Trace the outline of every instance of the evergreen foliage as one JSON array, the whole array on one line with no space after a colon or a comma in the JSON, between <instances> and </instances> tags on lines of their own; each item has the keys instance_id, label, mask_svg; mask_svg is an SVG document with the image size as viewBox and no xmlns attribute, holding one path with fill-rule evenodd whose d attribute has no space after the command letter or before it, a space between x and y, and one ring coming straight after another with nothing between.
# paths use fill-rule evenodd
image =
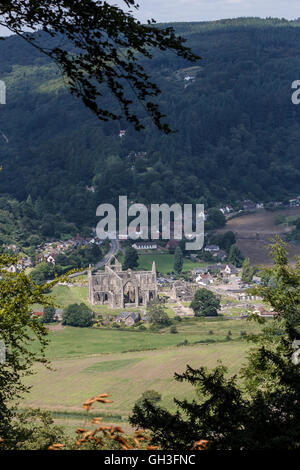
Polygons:
<instances>
[{"instance_id":1,"label":"evergreen foliage","mask_svg":"<svg viewBox=\"0 0 300 470\"><path fill-rule=\"evenodd\" d=\"M174 375L179 382L186 381L194 386L197 396L193 401L174 399L178 412L172 413L163 408L146 404L141 408L135 405L131 419L131 424L151 431L153 442L164 449L177 451L191 449L194 442L203 439L207 440L207 450L276 450L280 449L291 450L299 449L300 441L300 409L298 405L300 398L300 366L293 361L294 349L294 341L300 339L300 262L294 267L288 265L287 254L283 243L278 241L273 245L272 249L275 265L267 271L277 280L277 287L260 286L252 290L255 294L259 295L277 311L279 315L270 321L254 316L253 320L258 320L264 324L263 334L247 337L253 344L246 364L241 371L239 376L228 377L226 368L221 365L212 370L202 367L196 369L188 366L184 373Z\"/></svg>"}]
</instances>

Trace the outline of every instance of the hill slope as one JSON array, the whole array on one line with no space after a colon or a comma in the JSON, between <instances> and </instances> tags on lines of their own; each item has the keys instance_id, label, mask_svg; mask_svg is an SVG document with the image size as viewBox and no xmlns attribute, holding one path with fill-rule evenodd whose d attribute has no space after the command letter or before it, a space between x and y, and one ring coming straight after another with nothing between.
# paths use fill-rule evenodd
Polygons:
<instances>
[{"instance_id":1,"label":"hill slope","mask_svg":"<svg viewBox=\"0 0 300 470\"><path fill-rule=\"evenodd\" d=\"M30 219L23 231L52 231L58 213L62 223L71 222L80 227L95 224L95 207L102 202L115 202L118 195L127 194L130 199L142 202L203 202L208 206L215 206L221 203L235 203L244 198L267 201L282 199L298 194L300 171L298 140L300 128L300 108L291 103L291 82L299 78L300 62L298 47L300 36L300 21L246 19L206 23L176 23L177 32L186 37L190 46L204 58L196 67L170 54L156 53L147 66L153 78L163 90L160 100L161 107L168 115L168 122L177 132L169 136L161 135L145 115L144 120L146 129L138 134L124 122L103 123L98 121L76 98L71 97L54 65L16 37L12 37L0 43L0 78L7 83L7 106L1 106L0 129L8 140L0 134L0 163L4 166L0 178L0 193L24 202L30 196L28 203L19 207L20 217ZM4 198L0 199L0 210L14 211ZM57 234L68 229L60 225L55 228ZM85 189L90 185L95 186L95 194ZM118 132L123 128L127 134L121 139ZM143 109L137 104L137 112L143 116Z\"/></svg>"}]
</instances>

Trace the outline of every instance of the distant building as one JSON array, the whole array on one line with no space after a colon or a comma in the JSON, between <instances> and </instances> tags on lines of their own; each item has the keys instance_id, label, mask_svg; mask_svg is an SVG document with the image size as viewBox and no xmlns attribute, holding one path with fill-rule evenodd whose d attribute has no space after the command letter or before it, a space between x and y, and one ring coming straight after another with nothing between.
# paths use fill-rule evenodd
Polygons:
<instances>
[{"instance_id":1,"label":"distant building","mask_svg":"<svg viewBox=\"0 0 300 470\"><path fill-rule=\"evenodd\" d=\"M228 205L224 207L219 210L225 215L227 215L233 212L233 210L232 206Z\"/></svg>"},{"instance_id":2,"label":"distant building","mask_svg":"<svg viewBox=\"0 0 300 470\"><path fill-rule=\"evenodd\" d=\"M4 269L8 272L13 274L21 272L19 271L21 270L19 265L11 265Z\"/></svg>"},{"instance_id":3,"label":"distant building","mask_svg":"<svg viewBox=\"0 0 300 470\"><path fill-rule=\"evenodd\" d=\"M251 211L256 210L257 206L256 203L255 203L250 200L247 200L243 201L243 209L246 211Z\"/></svg>"},{"instance_id":4,"label":"distant building","mask_svg":"<svg viewBox=\"0 0 300 470\"><path fill-rule=\"evenodd\" d=\"M237 275L239 272L238 268L231 264L227 264L224 269L221 270L221 274L226 276Z\"/></svg>"},{"instance_id":5,"label":"distant building","mask_svg":"<svg viewBox=\"0 0 300 470\"><path fill-rule=\"evenodd\" d=\"M137 250L156 250L157 248L157 243L155 242L139 242L135 243L131 246Z\"/></svg>"},{"instance_id":6,"label":"distant building","mask_svg":"<svg viewBox=\"0 0 300 470\"><path fill-rule=\"evenodd\" d=\"M123 312L117 317L116 322L119 323L125 323L126 326L132 326L136 323L138 323L141 319L141 317L139 313L137 312Z\"/></svg>"},{"instance_id":7,"label":"distant building","mask_svg":"<svg viewBox=\"0 0 300 470\"><path fill-rule=\"evenodd\" d=\"M298 197L297 199L293 199L289 200L289 203L290 207L296 207L300 206L300 201Z\"/></svg>"},{"instance_id":8,"label":"distant building","mask_svg":"<svg viewBox=\"0 0 300 470\"><path fill-rule=\"evenodd\" d=\"M195 280L196 280L197 284L201 285L202 286L207 287L211 284L213 283L213 279L210 274L199 274Z\"/></svg>"},{"instance_id":9,"label":"distant building","mask_svg":"<svg viewBox=\"0 0 300 470\"><path fill-rule=\"evenodd\" d=\"M278 313L274 311L268 311L264 309L266 308L261 307L256 309L252 312L262 317L267 318L272 318L278 315Z\"/></svg>"},{"instance_id":10,"label":"distant building","mask_svg":"<svg viewBox=\"0 0 300 470\"><path fill-rule=\"evenodd\" d=\"M9 244L7 247L7 249L14 252L14 253L18 253L20 252L20 248L14 244Z\"/></svg>"},{"instance_id":11,"label":"distant building","mask_svg":"<svg viewBox=\"0 0 300 470\"><path fill-rule=\"evenodd\" d=\"M56 308L58 309L55 310L54 319L56 321L62 321L63 313L63 309Z\"/></svg>"},{"instance_id":12,"label":"distant building","mask_svg":"<svg viewBox=\"0 0 300 470\"><path fill-rule=\"evenodd\" d=\"M227 253L223 250L220 249L219 251L213 254L213 257L217 259L219 261L224 261L227 257Z\"/></svg>"},{"instance_id":13,"label":"distant building","mask_svg":"<svg viewBox=\"0 0 300 470\"><path fill-rule=\"evenodd\" d=\"M42 318L44 314L44 310L42 309L34 311L33 310L32 316Z\"/></svg>"},{"instance_id":14,"label":"distant building","mask_svg":"<svg viewBox=\"0 0 300 470\"><path fill-rule=\"evenodd\" d=\"M219 264L209 265L207 268L208 272L214 274L219 273L223 270L225 269L226 265L218 263Z\"/></svg>"},{"instance_id":15,"label":"distant building","mask_svg":"<svg viewBox=\"0 0 300 470\"><path fill-rule=\"evenodd\" d=\"M209 271L208 270L207 267L203 267L199 268L192 269L194 270L192 271L194 275L205 274Z\"/></svg>"},{"instance_id":16,"label":"distant building","mask_svg":"<svg viewBox=\"0 0 300 470\"><path fill-rule=\"evenodd\" d=\"M207 245L204 249L204 251L212 253L219 252L220 248L219 246L215 245Z\"/></svg>"},{"instance_id":17,"label":"distant building","mask_svg":"<svg viewBox=\"0 0 300 470\"><path fill-rule=\"evenodd\" d=\"M45 257L45 261L46 259L47 263L51 263L51 264L55 265L56 261L57 253L53 254L55 253L52 253L48 255Z\"/></svg>"},{"instance_id":18,"label":"distant building","mask_svg":"<svg viewBox=\"0 0 300 470\"><path fill-rule=\"evenodd\" d=\"M105 267L105 271L100 271L92 272L90 268L88 275L88 301L94 305L100 305L107 304L114 308L123 308L129 306L133 307L146 306L149 301L157 298L157 292L156 271L155 262L153 262L152 271L134 271L130 269L123 271L121 264L114 256Z\"/></svg>"},{"instance_id":19,"label":"distant building","mask_svg":"<svg viewBox=\"0 0 300 470\"><path fill-rule=\"evenodd\" d=\"M87 186L85 187L87 191L94 193L95 193L95 186Z\"/></svg>"}]
</instances>

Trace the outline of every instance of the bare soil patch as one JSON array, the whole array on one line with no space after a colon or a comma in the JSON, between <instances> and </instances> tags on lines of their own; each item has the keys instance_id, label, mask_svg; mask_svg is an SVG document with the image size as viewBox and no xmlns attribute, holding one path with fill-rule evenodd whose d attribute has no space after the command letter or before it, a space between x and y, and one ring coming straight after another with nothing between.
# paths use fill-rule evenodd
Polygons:
<instances>
[{"instance_id":1,"label":"bare soil patch","mask_svg":"<svg viewBox=\"0 0 300 470\"><path fill-rule=\"evenodd\" d=\"M219 231L220 234L230 230L235 233L237 240L237 244L245 257L249 257L252 264L259 265L268 265L273 264L268 252L268 246L272 240L278 235L284 237L284 235L289 229L274 224L274 220L276 216L281 214L287 216L300 216L300 208L295 208L291 209L285 209L272 212L271 211L261 210L254 213L245 215L232 219L227 222L226 227ZM300 247L292 244L288 244L289 258L291 264L295 262L294 256L300 256Z\"/></svg>"}]
</instances>

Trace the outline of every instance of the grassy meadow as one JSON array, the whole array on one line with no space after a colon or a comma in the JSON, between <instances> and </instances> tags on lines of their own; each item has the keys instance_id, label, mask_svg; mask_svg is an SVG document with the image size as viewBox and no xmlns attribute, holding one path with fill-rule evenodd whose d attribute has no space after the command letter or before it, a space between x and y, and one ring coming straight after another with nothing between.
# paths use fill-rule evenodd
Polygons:
<instances>
[{"instance_id":1,"label":"grassy meadow","mask_svg":"<svg viewBox=\"0 0 300 470\"><path fill-rule=\"evenodd\" d=\"M41 365L37 366L34 375L25 380L33 388L22 403L22 407L36 407L52 411L57 423L63 425L69 433L73 433L77 426L82 426L85 414L82 404L86 399L100 393L110 393L113 403L96 407L92 414L105 417L105 423L121 422L128 427L128 417L135 402L145 390L153 389L162 394L162 405L170 409L174 409L173 397L190 399L194 397L194 389L189 384L176 382L174 378L174 372L183 372L188 364L194 367L205 366L212 368L221 360L228 368L229 375L237 373L243 363L250 346L245 339L245 334L258 333L262 326L244 319L236 320L227 320L222 317L207 319L191 317L176 323L177 333L171 333L170 327L157 332L149 331L138 331L132 328L122 330L110 328L85 328L63 327L57 324L49 326L49 345L47 349L47 357L52 363L52 371ZM58 306L65 307L73 303L87 302L87 276L81 276L73 286L58 285L50 292ZM151 253L139 255L139 269L150 270L154 259L158 271L165 273L173 271L174 255ZM108 306L92 306L96 313L115 315L120 314L118 309L112 309ZM195 268L202 264L185 260L184 270ZM167 313L171 318L175 315L171 304L167 304Z\"/></svg>"},{"instance_id":2,"label":"grassy meadow","mask_svg":"<svg viewBox=\"0 0 300 470\"><path fill-rule=\"evenodd\" d=\"M151 270L153 261L155 261L157 271L162 274L166 274L172 272L174 269L174 254L164 253L166 254L161 254L154 252L153 253L149 252L151 253L139 254L139 263L138 270ZM194 262L186 259L184 259L183 267L183 271L186 271L205 266L205 263Z\"/></svg>"},{"instance_id":3,"label":"grassy meadow","mask_svg":"<svg viewBox=\"0 0 300 470\"><path fill-rule=\"evenodd\" d=\"M51 361L53 370L48 370L43 365L36 366L36 374L26 379L26 383L33 387L22 403L22 407L38 407L53 411L59 425L63 424L71 433L84 419L83 401L99 393L110 393L113 403L94 407L93 415L104 416L107 422L126 422L134 404L144 391L153 389L162 394L162 405L174 410L173 397L190 398L194 397L194 390L189 384L176 382L173 377L175 372L183 372L188 364L194 367L204 366L215 367L220 359L228 368L230 374L237 373L245 359L249 346L241 336L241 332L253 333L259 331L260 325L246 320L212 320L188 319L177 324L178 334L170 334L170 328L156 332L123 331L110 329L76 328L67 327L50 330L49 335L50 344L47 350L47 356ZM177 346L186 340L189 344ZM226 339L230 330L231 340Z\"/></svg>"}]
</instances>

